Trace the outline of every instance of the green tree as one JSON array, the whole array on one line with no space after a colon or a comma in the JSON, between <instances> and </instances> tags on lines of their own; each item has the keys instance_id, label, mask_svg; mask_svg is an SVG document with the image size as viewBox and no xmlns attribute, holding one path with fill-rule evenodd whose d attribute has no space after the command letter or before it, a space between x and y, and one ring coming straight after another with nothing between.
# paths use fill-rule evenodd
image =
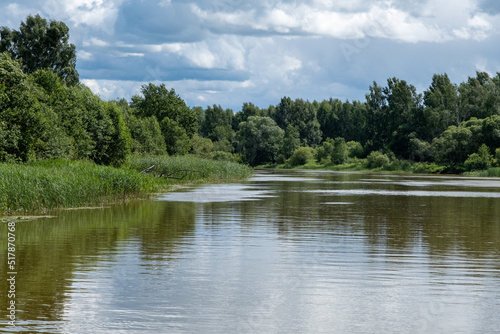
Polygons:
<instances>
[{"instance_id":1,"label":"green tree","mask_svg":"<svg viewBox=\"0 0 500 334\"><path fill-rule=\"evenodd\" d=\"M224 110L220 105L213 105L213 107L208 106L205 112L205 117L204 122L201 126L201 132L204 137L210 138L214 142L225 139L232 143L234 140L235 133L232 126L234 116L232 110L228 109Z\"/></svg>"},{"instance_id":2,"label":"green tree","mask_svg":"<svg viewBox=\"0 0 500 334\"><path fill-rule=\"evenodd\" d=\"M263 116L262 113L261 109L254 105L254 104L250 102L248 103L244 103L241 111L236 113L234 116L233 121L233 128L236 132L240 123L247 120L250 116Z\"/></svg>"},{"instance_id":3,"label":"green tree","mask_svg":"<svg viewBox=\"0 0 500 334\"><path fill-rule=\"evenodd\" d=\"M459 113L459 122L462 122L474 117L481 119L500 114L500 92L498 84L485 72L476 72L476 78L469 77L467 82L460 84L459 89L460 96Z\"/></svg>"},{"instance_id":4,"label":"green tree","mask_svg":"<svg viewBox=\"0 0 500 334\"><path fill-rule=\"evenodd\" d=\"M389 126L389 115L387 101L387 96L383 93L383 88L375 82L369 88L370 92L366 94L367 116L367 124L370 124L367 128L367 140L366 144L368 151L378 150L381 149L389 144L392 132Z\"/></svg>"},{"instance_id":5,"label":"green tree","mask_svg":"<svg viewBox=\"0 0 500 334\"><path fill-rule=\"evenodd\" d=\"M23 64L22 68L25 73L32 73L42 69L47 69L53 71L68 85L76 85L79 81L79 76L76 67L76 49L75 45L69 43L69 28L62 22L52 20L48 22L38 14L34 16L28 16L25 22L22 22L18 31L3 27L0 30L0 52L9 51L15 59L21 59Z\"/></svg>"},{"instance_id":6,"label":"green tree","mask_svg":"<svg viewBox=\"0 0 500 334\"><path fill-rule=\"evenodd\" d=\"M132 143L132 153L139 154L148 154L159 155L166 154L166 147L164 138L157 118L153 116L142 118L137 117L135 109L131 108L129 103L124 99L113 102L121 109L126 125L130 131Z\"/></svg>"},{"instance_id":7,"label":"green tree","mask_svg":"<svg viewBox=\"0 0 500 334\"><path fill-rule=\"evenodd\" d=\"M163 83L158 86L150 83L147 85L143 85L141 90L143 97L135 97L132 106L137 108L139 112L137 116L144 117L148 117L155 116L160 123L166 117L175 122L184 129L190 139L197 131L198 127L198 115L196 111L187 107L184 100L177 94L174 89L168 90Z\"/></svg>"},{"instance_id":8,"label":"green tree","mask_svg":"<svg viewBox=\"0 0 500 334\"><path fill-rule=\"evenodd\" d=\"M387 105L389 116L387 127L389 132L390 143L389 147L397 156L409 157L409 145L410 135L418 130L423 125L423 117L421 99L421 95L416 93L416 88L412 85L403 80L393 78L388 80L388 86L383 90L387 100Z\"/></svg>"},{"instance_id":9,"label":"green tree","mask_svg":"<svg viewBox=\"0 0 500 334\"><path fill-rule=\"evenodd\" d=\"M431 145L432 155L435 161L443 164L452 169L454 169L458 164L463 163L471 152L471 145L472 133L469 128L451 126L438 137L434 139Z\"/></svg>"},{"instance_id":10,"label":"green tree","mask_svg":"<svg viewBox=\"0 0 500 334\"><path fill-rule=\"evenodd\" d=\"M144 97L138 96L133 97L131 107L137 109L136 115L141 118L154 117L158 120L166 145L167 152L170 154L184 154L190 151L190 140L198 130L198 114L196 110L190 109L180 97L176 93L174 89L168 90L163 83L158 86L151 83L147 85L143 85L141 91Z\"/></svg>"},{"instance_id":11,"label":"green tree","mask_svg":"<svg viewBox=\"0 0 500 334\"><path fill-rule=\"evenodd\" d=\"M190 139L186 132L186 130L175 121L168 117L164 117L160 123L160 127L164 136L165 141L168 153L172 155L185 155L191 150L192 146Z\"/></svg>"},{"instance_id":12,"label":"green tree","mask_svg":"<svg viewBox=\"0 0 500 334\"><path fill-rule=\"evenodd\" d=\"M280 102L276 107L275 111L273 115L273 118L278 126L283 129L286 129L292 122L294 112L292 110L294 103L289 97L283 97Z\"/></svg>"},{"instance_id":13,"label":"green tree","mask_svg":"<svg viewBox=\"0 0 500 334\"><path fill-rule=\"evenodd\" d=\"M239 151L245 155L249 164L253 166L259 165L265 163L274 163L278 156L280 148L281 148L284 134L282 129L274 123L274 120L268 117L254 116L250 116L246 122L240 123L237 138L239 145Z\"/></svg>"},{"instance_id":14,"label":"green tree","mask_svg":"<svg viewBox=\"0 0 500 334\"><path fill-rule=\"evenodd\" d=\"M0 57L0 155L0 159L4 161L17 160L26 161L33 157L35 153L35 145L37 141L43 134L46 130L46 123L43 116L43 109L39 102L32 93L34 89L28 78L23 72L19 61L12 60L8 53L2 53Z\"/></svg>"},{"instance_id":15,"label":"green tree","mask_svg":"<svg viewBox=\"0 0 500 334\"><path fill-rule=\"evenodd\" d=\"M425 124L422 130L422 137L429 141L436 137L446 130L449 126L454 125L458 126L460 124L458 112L459 101L458 96L458 89L456 85L452 84L447 74L442 75L434 74L431 85L424 93L424 103L425 107L423 111L425 122Z\"/></svg>"},{"instance_id":16,"label":"green tree","mask_svg":"<svg viewBox=\"0 0 500 334\"><path fill-rule=\"evenodd\" d=\"M283 140L283 144L280 150L281 155L283 156L283 159L288 159L295 151L297 149L300 147L300 135L298 130L292 125L288 125L285 131Z\"/></svg>"}]
</instances>

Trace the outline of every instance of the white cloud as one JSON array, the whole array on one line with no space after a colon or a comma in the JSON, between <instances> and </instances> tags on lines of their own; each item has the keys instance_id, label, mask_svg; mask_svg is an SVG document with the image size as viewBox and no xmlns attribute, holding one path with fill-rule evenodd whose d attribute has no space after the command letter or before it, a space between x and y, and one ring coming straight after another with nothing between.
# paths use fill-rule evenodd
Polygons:
<instances>
[{"instance_id":1,"label":"white cloud","mask_svg":"<svg viewBox=\"0 0 500 334\"><path fill-rule=\"evenodd\" d=\"M253 9L245 11L219 12L204 10L196 5L191 6L193 13L201 20L210 26L217 27L245 27L249 29L283 34L300 35L304 33L315 36L327 36L344 39L371 37L379 37L413 43L420 42L442 42L454 39L483 39L488 37L492 29L484 14L472 16L477 9L477 3L473 0L457 0L427 1L408 11L395 5L389 6L390 2L378 2L373 5L368 5L366 1L355 1L351 5L339 6L341 2L330 0L317 0L310 3L280 3L270 10L262 13Z\"/></svg>"},{"instance_id":2,"label":"white cloud","mask_svg":"<svg viewBox=\"0 0 500 334\"><path fill-rule=\"evenodd\" d=\"M194 66L202 68L211 69L217 68L224 69L232 69L241 70L245 69L245 48L239 39L233 36L221 36L219 37L214 37L205 41L190 43L167 43L160 46L146 46L147 49L157 52L163 51L167 53L173 53L182 56L186 59Z\"/></svg>"},{"instance_id":3,"label":"white cloud","mask_svg":"<svg viewBox=\"0 0 500 334\"><path fill-rule=\"evenodd\" d=\"M459 29L455 29L454 32L457 37L464 39L472 39L480 41L486 39L489 35L492 30L492 24L488 21L492 19L484 15L477 15L468 20L468 25Z\"/></svg>"},{"instance_id":4,"label":"white cloud","mask_svg":"<svg viewBox=\"0 0 500 334\"><path fill-rule=\"evenodd\" d=\"M108 46L109 44L109 43L100 39L93 37L90 40L86 41L84 41L82 45L85 47L93 46L104 47Z\"/></svg>"},{"instance_id":5,"label":"white cloud","mask_svg":"<svg viewBox=\"0 0 500 334\"><path fill-rule=\"evenodd\" d=\"M112 33L113 29L118 13L118 9L123 0L48 0L43 3L42 10L51 17L58 17L59 19L68 20L74 23L75 26L84 25L100 29L108 33Z\"/></svg>"},{"instance_id":6,"label":"white cloud","mask_svg":"<svg viewBox=\"0 0 500 334\"><path fill-rule=\"evenodd\" d=\"M78 59L87 60L92 60L93 58L93 54L84 50L79 50L78 53Z\"/></svg>"}]
</instances>

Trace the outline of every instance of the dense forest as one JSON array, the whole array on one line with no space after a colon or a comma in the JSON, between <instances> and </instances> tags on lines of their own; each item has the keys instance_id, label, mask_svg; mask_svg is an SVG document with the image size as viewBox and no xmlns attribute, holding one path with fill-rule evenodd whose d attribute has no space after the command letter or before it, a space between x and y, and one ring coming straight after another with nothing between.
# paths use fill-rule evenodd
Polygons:
<instances>
[{"instance_id":1,"label":"dense forest","mask_svg":"<svg viewBox=\"0 0 500 334\"><path fill-rule=\"evenodd\" d=\"M500 73L493 77L480 71L457 86L446 74L435 74L428 89L422 93L405 80L390 77L384 87L374 82L369 88L365 101L342 101L331 98L320 102L284 97L275 105L262 109L250 102L242 104L242 109L236 113L219 105L203 107L188 107L174 89L152 83L142 86L141 93L128 100L104 101L79 82L75 46L69 43L69 29L64 23L45 19L37 15L28 17L18 31L0 27L0 162L21 162L55 158L92 160L98 164L119 166L125 163L130 155L194 155L220 160L230 160L247 163L253 166L269 164L302 165L308 163L327 165L340 165L351 162L359 162L370 168L389 166L402 167L419 163L423 171L458 172L485 169L497 163L500 157Z\"/></svg>"}]
</instances>

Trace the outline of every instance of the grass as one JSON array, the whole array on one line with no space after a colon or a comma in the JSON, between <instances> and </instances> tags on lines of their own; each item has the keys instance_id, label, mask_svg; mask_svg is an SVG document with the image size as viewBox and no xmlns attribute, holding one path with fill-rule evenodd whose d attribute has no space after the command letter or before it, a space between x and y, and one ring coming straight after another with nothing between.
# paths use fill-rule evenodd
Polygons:
<instances>
[{"instance_id":1,"label":"grass","mask_svg":"<svg viewBox=\"0 0 500 334\"><path fill-rule=\"evenodd\" d=\"M217 182L242 179L251 176L253 171L250 167L232 162L211 160L187 155L188 156L176 156L172 157L164 156L135 156L130 159L129 168L135 171L139 172L143 171L152 166L154 166L148 174L158 177L161 176L169 176L168 182L172 183L187 182L191 183L210 182Z\"/></svg>"},{"instance_id":2,"label":"grass","mask_svg":"<svg viewBox=\"0 0 500 334\"><path fill-rule=\"evenodd\" d=\"M385 172L389 171L392 172L415 173L428 173L438 174L444 172L446 168L443 166L438 165L434 163L424 163L420 162L418 163L410 161L394 159L387 164L381 167L371 168L368 166L367 159L358 159L354 158L341 165L325 164L319 164L315 162L310 162L301 166L293 166L287 163L283 164L263 165L257 168L272 168L295 169L312 169L323 170L346 171L366 171Z\"/></svg>"},{"instance_id":3,"label":"grass","mask_svg":"<svg viewBox=\"0 0 500 334\"><path fill-rule=\"evenodd\" d=\"M479 177L500 177L500 167L491 167L486 170L475 171L471 172L464 173L465 175Z\"/></svg>"},{"instance_id":4,"label":"grass","mask_svg":"<svg viewBox=\"0 0 500 334\"><path fill-rule=\"evenodd\" d=\"M134 198L142 198L159 191L166 191L172 184L185 183L220 182L224 180L233 180L245 178L252 174L252 170L248 167L231 162L206 160L194 157L133 157L128 167L116 168L97 165L91 162L79 161L55 160L24 164L0 164L0 215L47 213L55 209L79 207L100 206L107 205L116 201ZM186 175L182 180L159 178L159 173L176 177ZM152 175L139 172L153 165L157 166ZM180 172L171 174L176 171Z\"/></svg>"}]
</instances>

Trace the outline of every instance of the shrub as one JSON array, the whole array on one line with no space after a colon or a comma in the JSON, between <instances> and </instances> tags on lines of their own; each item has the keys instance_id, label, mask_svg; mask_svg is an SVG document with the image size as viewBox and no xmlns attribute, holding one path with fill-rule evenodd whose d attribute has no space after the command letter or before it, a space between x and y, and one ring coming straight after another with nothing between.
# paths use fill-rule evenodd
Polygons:
<instances>
[{"instance_id":1,"label":"shrub","mask_svg":"<svg viewBox=\"0 0 500 334\"><path fill-rule=\"evenodd\" d=\"M299 166L304 165L314 160L314 151L312 148L308 147L301 147L297 149L296 149L288 161L292 166Z\"/></svg>"},{"instance_id":2,"label":"shrub","mask_svg":"<svg viewBox=\"0 0 500 334\"><path fill-rule=\"evenodd\" d=\"M464 165L467 171L486 170L491 166L492 158L487 147L484 143L479 149L477 153L474 153L469 156L465 162Z\"/></svg>"},{"instance_id":3,"label":"shrub","mask_svg":"<svg viewBox=\"0 0 500 334\"><path fill-rule=\"evenodd\" d=\"M332 155L332 163L335 164L342 164L346 162L348 157L348 147L346 143L344 138L336 138L334 147Z\"/></svg>"},{"instance_id":4,"label":"shrub","mask_svg":"<svg viewBox=\"0 0 500 334\"><path fill-rule=\"evenodd\" d=\"M348 143L347 141L347 146L349 157L361 158L363 156L364 150L362 144L358 142L354 141L349 141Z\"/></svg>"},{"instance_id":5,"label":"shrub","mask_svg":"<svg viewBox=\"0 0 500 334\"><path fill-rule=\"evenodd\" d=\"M368 168L380 168L389 165L390 161L389 157L385 154L384 154L379 151L373 151L368 155L367 160L367 164Z\"/></svg>"}]
</instances>

